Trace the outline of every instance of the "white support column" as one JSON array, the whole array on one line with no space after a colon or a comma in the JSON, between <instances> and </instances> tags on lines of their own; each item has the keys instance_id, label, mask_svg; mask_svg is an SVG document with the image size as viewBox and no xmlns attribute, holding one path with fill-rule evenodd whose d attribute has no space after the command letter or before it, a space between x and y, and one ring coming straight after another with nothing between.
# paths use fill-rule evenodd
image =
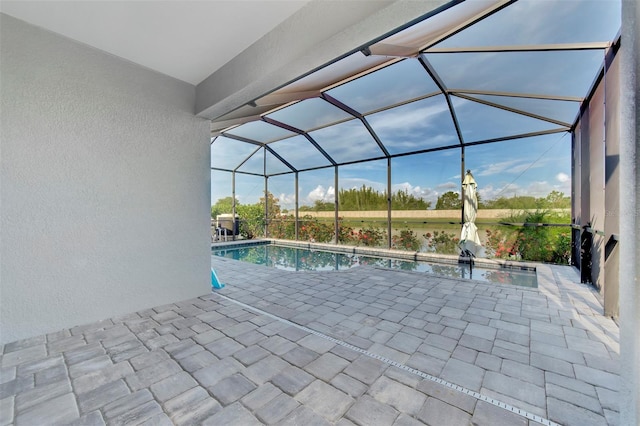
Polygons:
<instances>
[{"instance_id":1,"label":"white support column","mask_svg":"<svg viewBox=\"0 0 640 426\"><path fill-rule=\"evenodd\" d=\"M639 139L639 116L637 107L640 103L640 87L638 79L638 70L640 66L638 51L640 47L638 21L640 21L640 8L636 0L622 0L621 82L620 99L621 104L620 137L620 233L620 367L621 386L619 394L620 400L620 414L619 425L640 425L640 332L640 280L639 276L640 262L640 246L638 239L640 228L640 210L638 203L640 192L638 185L640 178L640 169L638 165Z\"/></svg>"}]
</instances>

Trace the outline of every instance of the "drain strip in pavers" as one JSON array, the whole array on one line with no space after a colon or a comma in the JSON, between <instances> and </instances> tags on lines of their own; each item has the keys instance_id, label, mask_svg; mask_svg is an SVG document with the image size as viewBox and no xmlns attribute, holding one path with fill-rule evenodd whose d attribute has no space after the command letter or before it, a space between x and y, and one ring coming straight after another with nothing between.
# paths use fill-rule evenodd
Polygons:
<instances>
[{"instance_id":1,"label":"drain strip in pavers","mask_svg":"<svg viewBox=\"0 0 640 426\"><path fill-rule=\"evenodd\" d=\"M353 345L316 331L307 327L300 325L262 310L215 292L215 295L257 313L282 322L314 335L330 341L339 345L403 370L452 389L511 412L546 426L562 426L558 424L540 416L536 415L468 389L407 366L403 364L379 355L375 354Z\"/></svg>"}]
</instances>

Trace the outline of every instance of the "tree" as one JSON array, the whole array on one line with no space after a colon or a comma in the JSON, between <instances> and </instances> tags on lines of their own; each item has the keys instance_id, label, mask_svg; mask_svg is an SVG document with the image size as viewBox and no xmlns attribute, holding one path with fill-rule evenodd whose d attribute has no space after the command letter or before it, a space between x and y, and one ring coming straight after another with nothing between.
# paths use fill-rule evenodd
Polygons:
<instances>
[{"instance_id":1,"label":"tree","mask_svg":"<svg viewBox=\"0 0 640 426\"><path fill-rule=\"evenodd\" d=\"M217 200L215 204L211 208L211 217L215 219L218 215L223 214L232 214L232 209L233 199L230 195L229 197L225 197ZM236 198L236 209L240 204Z\"/></svg>"},{"instance_id":2,"label":"tree","mask_svg":"<svg viewBox=\"0 0 640 426\"><path fill-rule=\"evenodd\" d=\"M545 199L546 203L546 207L551 208L569 208L571 203L570 197L566 197L563 192L554 190L549 193Z\"/></svg>"},{"instance_id":3,"label":"tree","mask_svg":"<svg viewBox=\"0 0 640 426\"><path fill-rule=\"evenodd\" d=\"M311 211L332 211L336 208L334 202L325 202L321 200L316 200L313 207L308 210Z\"/></svg>"},{"instance_id":4,"label":"tree","mask_svg":"<svg viewBox=\"0 0 640 426\"><path fill-rule=\"evenodd\" d=\"M392 209L397 210L428 210L431 206L431 202L425 200L417 197L412 194L409 194L407 190L400 190L393 194L392 195Z\"/></svg>"},{"instance_id":5,"label":"tree","mask_svg":"<svg viewBox=\"0 0 640 426\"><path fill-rule=\"evenodd\" d=\"M339 206L340 210L354 211L385 210L388 208L388 200L387 193L378 191L370 187L364 185L360 188L355 188L346 190L342 189L339 192ZM425 210L430 208L431 203L415 196L411 194L406 189L392 193L391 198L392 210ZM330 205L330 210L333 210L333 205Z\"/></svg>"},{"instance_id":6,"label":"tree","mask_svg":"<svg viewBox=\"0 0 640 426\"><path fill-rule=\"evenodd\" d=\"M267 192L267 197L266 197L268 209L268 219L273 219L279 216L280 212L279 199L274 196L271 192ZM265 203L265 197L261 197L259 203L261 207L264 215Z\"/></svg>"},{"instance_id":7,"label":"tree","mask_svg":"<svg viewBox=\"0 0 640 426\"><path fill-rule=\"evenodd\" d=\"M379 210L386 209L386 203L387 203L385 194L379 192L370 187L363 185L361 188L341 189L338 196L340 210L356 211L375 210Z\"/></svg>"},{"instance_id":8,"label":"tree","mask_svg":"<svg viewBox=\"0 0 640 426\"><path fill-rule=\"evenodd\" d=\"M255 204L237 206L236 212L240 220L240 234L249 239L259 236L264 236L264 207L259 203Z\"/></svg>"},{"instance_id":9,"label":"tree","mask_svg":"<svg viewBox=\"0 0 640 426\"><path fill-rule=\"evenodd\" d=\"M452 191L448 191L440 196L437 200L436 206L436 210L456 210L462 208L462 202L460 198L460 195Z\"/></svg>"},{"instance_id":10,"label":"tree","mask_svg":"<svg viewBox=\"0 0 640 426\"><path fill-rule=\"evenodd\" d=\"M481 194L478 192L476 192L477 204L478 209L482 209L487 208L486 204L484 202L481 197Z\"/></svg>"},{"instance_id":11,"label":"tree","mask_svg":"<svg viewBox=\"0 0 640 426\"><path fill-rule=\"evenodd\" d=\"M544 207L544 200L536 198L532 196L515 196L510 198L500 197L494 200L490 200L483 203L487 208L492 209L510 209L514 210L521 209L535 209Z\"/></svg>"},{"instance_id":12,"label":"tree","mask_svg":"<svg viewBox=\"0 0 640 426\"><path fill-rule=\"evenodd\" d=\"M302 212L309 212L313 211L317 212L322 211L333 211L334 209L334 203L326 202L321 201L323 200L316 200L313 206L308 206L302 205L304 206L299 206L299 211Z\"/></svg>"},{"instance_id":13,"label":"tree","mask_svg":"<svg viewBox=\"0 0 640 426\"><path fill-rule=\"evenodd\" d=\"M502 197L492 200L483 201L480 208L495 209L526 210L556 208L561 208L566 209L571 207L571 198L559 191L553 190L547 196L538 198L531 196L523 195L525 196Z\"/></svg>"}]
</instances>

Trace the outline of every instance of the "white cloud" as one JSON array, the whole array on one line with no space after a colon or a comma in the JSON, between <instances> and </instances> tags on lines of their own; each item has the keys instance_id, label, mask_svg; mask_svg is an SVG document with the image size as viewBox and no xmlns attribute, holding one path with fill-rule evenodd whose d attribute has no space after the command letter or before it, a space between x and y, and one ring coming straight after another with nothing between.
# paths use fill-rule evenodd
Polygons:
<instances>
[{"instance_id":1,"label":"white cloud","mask_svg":"<svg viewBox=\"0 0 640 426\"><path fill-rule=\"evenodd\" d=\"M326 190L325 189L322 185L318 185L314 190L310 191L308 195L307 196L308 199L314 201L318 200L322 200L326 194Z\"/></svg>"},{"instance_id":2,"label":"white cloud","mask_svg":"<svg viewBox=\"0 0 640 426\"><path fill-rule=\"evenodd\" d=\"M386 189L386 184L384 183L371 180L363 178L340 178L340 185L341 189L360 189L363 185L366 187L370 187L377 191L384 192Z\"/></svg>"},{"instance_id":3,"label":"white cloud","mask_svg":"<svg viewBox=\"0 0 640 426\"><path fill-rule=\"evenodd\" d=\"M556 180L561 183L565 183L570 181L570 176L565 173L561 172L556 175Z\"/></svg>"},{"instance_id":4,"label":"white cloud","mask_svg":"<svg viewBox=\"0 0 640 426\"><path fill-rule=\"evenodd\" d=\"M436 122L440 115L449 111L446 103L442 102L441 104L431 105L409 110L404 109L398 110L392 110L384 115L384 121L380 120L376 127L379 132L389 131L396 132L410 130L415 128L420 129L429 128Z\"/></svg>"},{"instance_id":5,"label":"white cloud","mask_svg":"<svg viewBox=\"0 0 640 426\"><path fill-rule=\"evenodd\" d=\"M487 176L499 174L520 172L527 166L523 162L523 160L518 159L514 159L505 161L493 163L485 165L476 172L473 173L477 176Z\"/></svg>"},{"instance_id":6,"label":"white cloud","mask_svg":"<svg viewBox=\"0 0 640 426\"><path fill-rule=\"evenodd\" d=\"M478 188L478 192L480 196L483 200L486 200L493 199L497 191L496 191L492 185L487 185L489 186L480 187Z\"/></svg>"},{"instance_id":7,"label":"white cloud","mask_svg":"<svg viewBox=\"0 0 640 426\"><path fill-rule=\"evenodd\" d=\"M492 185L482 186L478 187L478 191L483 200L490 200L502 197L509 198L515 196L530 196L538 198L547 196L553 190L569 194L571 190L570 186L570 182L562 182L558 184L554 184L547 181L532 181L523 186L513 183L506 185L500 185L496 187Z\"/></svg>"},{"instance_id":8,"label":"white cloud","mask_svg":"<svg viewBox=\"0 0 640 426\"><path fill-rule=\"evenodd\" d=\"M325 197L327 201L333 201L335 197L335 191L334 187L330 186L327 190L326 195Z\"/></svg>"},{"instance_id":9,"label":"white cloud","mask_svg":"<svg viewBox=\"0 0 640 426\"><path fill-rule=\"evenodd\" d=\"M444 192L453 191L459 190L459 185L453 182L446 182L436 186L436 189L440 190Z\"/></svg>"},{"instance_id":10,"label":"white cloud","mask_svg":"<svg viewBox=\"0 0 640 426\"><path fill-rule=\"evenodd\" d=\"M306 198L306 200L312 203L316 201L322 201L324 202L333 201L335 196L335 189L331 186L326 190L323 185L318 185L314 190L310 191Z\"/></svg>"},{"instance_id":11,"label":"white cloud","mask_svg":"<svg viewBox=\"0 0 640 426\"><path fill-rule=\"evenodd\" d=\"M431 188L424 188L420 186L414 186L408 182L402 182L404 183L392 184L392 192L405 191L409 194L416 197L432 203L432 208L434 207L439 193Z\"/></svg>"},{"instance_id":12,"label":"white cloud","mask_svg":"<svg viewBox=\"0 0 640 426\"><path fill-rule=\"evenodd\" d=\"M295 194L289 194L281 193L278 197L279 202L281 207L284 208L292 208L295 204Z\"/></svg>"},{"instance_id":13,"label":"white cloud","mask_svg":"<svg viewBox=\"0 0 640 426\"><path fill-rule=\"evenodd\" d=\"M419 186L415 187L408 182L402 182L404 183L392 184L392 192L396 192L400 190L409 192L413 192L416 188L420 188Z\"/></svg>"},{"instance_id":14,"label":"white cloud","mask_svg":"<svg viewBox=\"0 0 640 426\"><path fill-rule=\"evenodd\" d=\"M551 185L546 181L533 181L528 185L526 189L528 193L526 195L536 194L535 197L546 196L550 191Z\"/></svg>"}]
</instances>

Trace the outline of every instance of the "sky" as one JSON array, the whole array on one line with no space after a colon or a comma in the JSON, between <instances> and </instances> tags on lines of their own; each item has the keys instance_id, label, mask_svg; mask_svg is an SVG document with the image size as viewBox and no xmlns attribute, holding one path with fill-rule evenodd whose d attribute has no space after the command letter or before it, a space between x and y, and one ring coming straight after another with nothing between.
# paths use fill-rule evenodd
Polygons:
<instances>
[{"instance_id":1,"label":"sky","mask_svg":"<svg viewBox=\"0 0 640 426\"><path fill-rule=\"evenodd\" d=\"M555 134L468 147L465 151L465 169L471 170L478 184L478 190L482 198L486 200L502 197L523 196L545 197L551 191L559 191L568 196L571 192L571 136L567 133ZM391 162L392 178L392 191L402 190L431 202L434 208L438 197L449 191L460 192L461 175L460 148L395 158ZM339 189L359 188L363 186L371 187L379 191L386 191L387 182L387 160L378 160L358 164L339 166ZM333 202L335 192L334 167L324 169L299 173L299 205L312 205L316 201ZM242 204L255 204L264 193L264 178L244 175L237 173L236 178L236 196ZM282 208L291 209L295 206L294 174L269 177L268 188L279 200ZM231 195L231 173L213 171L212 176L212 204L218 199Z\"/></svg>"},{"instance_id":2,"label":"sky","mask_svg":"<svg viewBox=\"0 0 640 426\"><path fill-rule=\"evenodd\" d=\"M571 195L571 137L563 123L572 124L580 109L576 100L546 99L546 95L580 98L587 95L605 55L602 50L560 51L447 53L425 53L420 57L435 70L444 86L453 92L447 100L417 58L406 59L331 89L326 92L364 116L386 150L392 155L430 149L453 148L393 158L391 162L392 191L404 190L435 205L437 198L447 191L461 192L461 151L453 117L457 121L464 144L514 136L513 140L465 147L465 168L472 171L483 200L524 195L543 197L553 190ZM446 40L436 47L491 46L573 43L612 40L619 27L619 0L571 0L556 2L532 0L521 0ZM266 116L305 131L337 163L384 157L383 151L362 122L320 98L311 98L292 105ZM306 138L258 121L231 129L228 133L269 143L271 148L298 170L331 165L330 161ZM220 136L212 145L212 166L261 174L266 166L267 175L291 170L273 155L262 151L245 160L258 146ZM339 167L339 190L367 186L383 192L387 186L387 161L383 159ZM299 205L311 205L316 201L333 201L336 190L334 167L299 173ZM256 203L264 193L264 178L236 173L236 196L242 204ZM295 203L294 174L268 178L268 190L279 198L282 208L291 209ZM231 174L212 170L212 201L231 195ZM556 131L564 127L566 131L532 137L521 137L536 132ZM506 91L516 96L503 96ZM543 95L540 100L530 95Z\"/></svg>"}]
</instances>

